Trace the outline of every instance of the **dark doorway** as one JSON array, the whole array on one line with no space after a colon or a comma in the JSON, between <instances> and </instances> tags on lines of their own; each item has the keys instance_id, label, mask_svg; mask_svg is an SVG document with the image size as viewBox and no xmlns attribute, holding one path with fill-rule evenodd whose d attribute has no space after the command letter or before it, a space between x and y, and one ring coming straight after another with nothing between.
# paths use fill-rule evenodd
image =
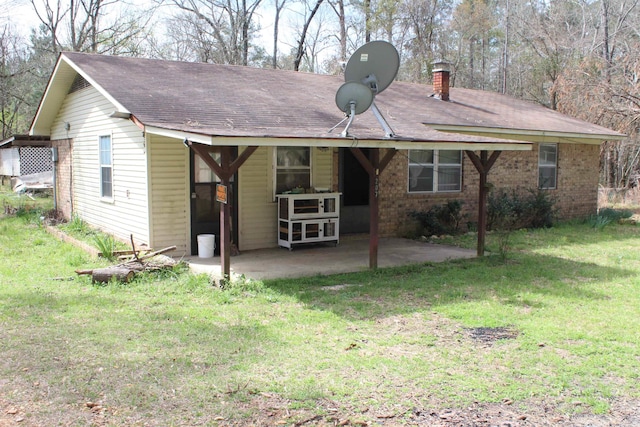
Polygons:
<instances>
[{"instance_id":1,"label":"dark doorway","mask_svg":"<svg viewBox=\"0 0 640 427\"><path fill-rule=\"evenodd\" d=\"M201 234L215 234L215 254L219 255L220 237L220 213L221 203L216 200L216 185L220 183L220 179L215 174L195 152L191 151L190 160L191 216L191 253L194 255L198 254L198 247L197 236ZM228 193L228 199L230 204L232 229L231 235L232 241L237 242L236 220L237 216L237 176L233 176ZM214 152L209 154L218 162L220 161L220 153Z\"/></svg>"},{"instance_id":2,"label":"dark doorway","mask_svg":"<svg viewBox=\"0 0 640 427\"><path fill-rule=\"evenodd\" d=\"M345 234L362 233L367 233L369 230L369 175L348 147L339 149L339 187L342 194L342 200L340 224L340 231ZM370 149L363 148L362 151L368 159L370 154Z\"/></svg>"}]
</instances>

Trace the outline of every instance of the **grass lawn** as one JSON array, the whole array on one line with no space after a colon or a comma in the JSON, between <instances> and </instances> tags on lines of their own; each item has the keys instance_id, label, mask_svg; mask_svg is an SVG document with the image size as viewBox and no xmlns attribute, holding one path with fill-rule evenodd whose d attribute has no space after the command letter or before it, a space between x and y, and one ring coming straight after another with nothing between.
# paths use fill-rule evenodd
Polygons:
<instances>
[{"instance_id":1,"label":"grass lawn","mask_svg":"<svg viewBox=\"0 0 640 427\"><path fill-rule=\"evenodd\" d=\"M20 420L21 425L179 426L184 425L489 425L503 419L517 425L600 425L630 416L640 407L640 227L613 223L599 231L584 224L568 224L544 230L516 232L512 237L512 250L506 260L497 256L353 274L260 282L238 281L223 289L213 286L206 276L195 276L180 268L161 275L139 276L133 283L96 286L73 270L96 267L100 262L76 248L57 241L42 228L38 214L23 206L18 215L0 216L0 427ZM474 236L462 236L455 243L474 247ZM495 236L488 235L488 248L497 251Z\"/></svg>"}]
</instances>

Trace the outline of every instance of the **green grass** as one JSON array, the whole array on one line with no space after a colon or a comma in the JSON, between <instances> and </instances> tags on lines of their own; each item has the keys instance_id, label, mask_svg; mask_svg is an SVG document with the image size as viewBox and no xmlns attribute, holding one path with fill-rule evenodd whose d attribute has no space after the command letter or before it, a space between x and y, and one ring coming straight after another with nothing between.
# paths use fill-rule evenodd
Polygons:
<instances>
[{"instance_id":1,"label":"green grass","mask_svg":"<svg viewBox=\"0 0 640 427\"><path fill-rule=\"evenodd\" d=\"M159 276L140 276L128 285L94 285L85 277L77 277L73 270L94 267L96 262L78 249L56 241L28 215L0 217L0 400L28 409L26 422L48 425L87 425L100 414L108 425L204 425L251 424L292 424L315 415L326 421L349 418L380 422L376 414L393 413L395 423L410 422L415 407L426 411L468 407L475 402L490 404L508 399L523 407L543 402L557 414L606 414L617 400L640 399L640 227L612 224L598 231L587 224L568 224L545 230L515 232L511 237L512 250L506 260L496 257L295 280L238 281L221 290L206 278L178 269ZM514 331L513 337L484 341L473 339L469 328L498 328ZM99 402L105 410L97 414L84 405L88 401ZM455 243L474 247L473 237L462 236ZM488 250L498 248L494 236L488 235Z\"/></svg>"}]
</instances>

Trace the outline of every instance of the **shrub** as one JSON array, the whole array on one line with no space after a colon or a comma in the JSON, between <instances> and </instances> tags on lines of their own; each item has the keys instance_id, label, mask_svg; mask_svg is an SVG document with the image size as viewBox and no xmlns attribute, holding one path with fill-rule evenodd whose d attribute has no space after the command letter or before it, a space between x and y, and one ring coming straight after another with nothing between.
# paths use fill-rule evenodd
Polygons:
<instances>
[{"instance_id":1,"label":"shrub","mask_svg":"<svg viewBox=\"0 0 640 427\"><path fill-rule=\"evenodd\" d=\"M110 235L104 235L98 234L94 236L94 242L104 258L113 261L115 258L116 244L116 240Z\"/></svg>"},{"instance_id":2,"label":"shrub","mask_svg":"<svg viewBox=\"0 0 640 427\"><path fill-rule=\"evenodd\" d=\"M488 199L487 214L487 227L493 230L502 229L513 230L521 228L540 228L552 226L556 216L555 199L547 192L539 190L529 190L525 193L513 190L510 194L505 191L490 195Z\"/></svg>"},{"instance_id":3,"label":"shrub","mask_svg":"<svg viewBox=\"0 0 640 427\"><path fill-rule=\"evenodd\" d=\"M598 211L598 216L609 218L613 222L617 222L623 219L627 219L633 216L633 212L629 210L619 209L607 208L603 208Z\"/></svg>"},{"instance_id":4,"label":"shrub","mask_svg":"<svg viewBox=\"0 0 640 427\"><path fill-rule=\"evenodd\" d=\"M599 215L592 215L587 218L587 223L590 227L595 229L597 230L601 230L606 226L610 224L613 221L611 217L607 216Z\"/></svg>"},{"instance_id":5,"label":"shrub","mask_svg":"<svg viewBox=\"0 0 640 427\"><path fill-rule=\"evenodd\" d=\"M612 223L620 222L624 219L627 219L633 216L633 212L629 210L621 210L609 208L604 208L599 210L597 215L592 215L587 218L586 222L589 226L598 230L601 230L608 225Z\"/></svg>"},{"instance_id":6,"label":"shrub","mask_svg":"<svg viewBox=\"0 0 640 427\"><path fill-rule=\"evenodd\" d=\"M422 228L425 235L457 234L459 231L460 223L463 219L462 210L462 201L456 200L451 200L445 204L433 207L426 211L413 211L409 213L409 216L417 220Z\"/></svg>"}]
</instances>

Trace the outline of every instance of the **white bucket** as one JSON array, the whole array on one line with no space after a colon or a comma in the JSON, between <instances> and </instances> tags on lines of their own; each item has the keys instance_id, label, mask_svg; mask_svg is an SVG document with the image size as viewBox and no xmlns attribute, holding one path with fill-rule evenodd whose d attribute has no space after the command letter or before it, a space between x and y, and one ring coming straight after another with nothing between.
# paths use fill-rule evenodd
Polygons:
<instances>
[{"instance_id":1,"label":"white bucket","mask_svg":"<svg viewBox=\"0 0 640 427\"><path fill-rule=\"evenodd\" d=\"M211 258L214 256L215 242L215 234L202 234L197 236L198 248L198 258Z\"/></svg>"}]
</instances>

